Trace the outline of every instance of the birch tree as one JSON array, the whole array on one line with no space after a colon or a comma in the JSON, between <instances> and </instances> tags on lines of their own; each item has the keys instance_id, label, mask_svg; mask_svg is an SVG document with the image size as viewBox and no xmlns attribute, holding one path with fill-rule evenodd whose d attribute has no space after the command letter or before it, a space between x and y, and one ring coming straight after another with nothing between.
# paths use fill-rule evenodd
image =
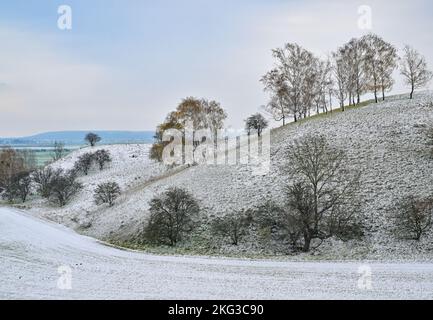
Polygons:
<instances>
[{"instance_id":1,"label":"birch tree","mask_svg":"<svg viewBox=\"0 0 433 320\"><path fill-rule=\"evenodd\" d=\"M421 55L418 51L407 45L403 48L404 54L402 59L400 68L406 84L411 87L410 99L412 99L415 90L423 87L427 85L433 77L433 73L428 69L427 63L425 57Z\"/></svg>"}]
</instances>

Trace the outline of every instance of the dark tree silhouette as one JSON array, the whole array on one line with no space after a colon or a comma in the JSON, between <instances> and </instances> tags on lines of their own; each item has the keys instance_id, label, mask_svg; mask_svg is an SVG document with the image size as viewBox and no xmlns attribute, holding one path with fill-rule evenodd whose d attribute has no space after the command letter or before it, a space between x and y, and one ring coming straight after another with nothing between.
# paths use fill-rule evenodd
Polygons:
<instances>
[{"instance_id":1,"label":"dark tree silhouette","mask_svg":"<svg viewBox=\"0 0 433 320\"><path fill-rule=\"evenodd\" d=\"M65 206L69 202L71 198L79 192L82 188L82 184L76 181L76 177L75 172L68 172L64 173L63 172L57 176L53 180L51 184L51 188L50 200L61 207Z\"/></svg>"},{"instance_id":2,"label":"dark tree silhouette","mask_svg":"<svg viewBox=\"0 0 433 320\"><path fill-rule=\"evenodd\" d=\"M91 145L89 146L94 147L97 143L101 141L101 137L100 136L96 134L91 132L92 133L88 133L85 137L85 141L86 141Z\"/></svg>"},{"instance_id":3,"label":"dark tree silhouette","mask_svg":"<svg viewBox=\"0 0 433 320\"><path fill-rule=\"evenodd\" d=\"M150 201L150 217L147 225L145 229L145 236L148 241L161 244L167 244L171 246L175 246L180 241L184 235L192 230L194 226L194 219L198 214L200 209L198 203L190 193L183 189L174 187L176 188L171 188L161 195L154 198Z\"/></svg>"},{"instance_id":4,"label":"dark tree silhouette","mask_svg":"<svg viewBox=\"0 0 433 320\"><path fill-rule=\"evenodd\" d=\"M104 150L99 150L94 153L94 159L98 164L101 171L103 170L106 164L112 161L111 156L109 151L102 149Z\"/></svg>"},{"instance_id":5,"label":"dark tree silhouette","mask_svg":"<svg viewBox=\"0 0 433 320\"><path fill-rule=\"evenodd\" d=\"M433 213L433 198L418 199L413 196L409 196L402 201L398 207L398 212L396 213L394 218L395 222L395 233L401 238L419 241L423 235L429 231L432 227L433 223L432 217Z\"/></svg>"},{"instance_id":6,"label":"dark tree silhouette","mask_svg":"<svg viewBox=\"0 0 433 320\"><path fill-rule=\"evenodd\" d=\"M87 176L92 166L95 159L94 154L92 153L85 153L79 157L74 166L74 169L76 173L81 172L85 174Z\"/></svg>"},{"instance_id":7,"label":"dark tree silhouette","mask_svg":"<svg viewBox=\"0 0 433 320\"><path fill-rule=\"evenodd\" d=\"M245 120L245 129L250 135L252 131L254 131L258 133L256 134L260 137L264 129L268 128L268 121L259 113L257 113L252 115Z\"/></svg>"},{"instance_id":8,"label":"dark tree silhouette","mask_svg":"<svg viewBox=\"0 0 433 320\"><path fill-rule=\"evenodd\" d=\"M120 196L121 192L120 186L115 182L106 182L108 183L103 183L98 185L95 191L94 196L95 202L97 205L104 204L108 204L110 208L111 207L113 206L116 199Z\"/></svg>"},{"instance_id":9,"label":"dark tree silhouette","mask_svg":"<svg viewBox=\"0 0 433 320\"><path fill-rule=\"evenodd\" d=\"M360 235L361 231L357 211L359 203L356 195L359 185L359 174L345 168L347 162L345 153L341 150L330 146L323 136L308 136L296 141L291 147L287 155L288 160L287 167L288 172L295 182L288 186L286 190L288 217L300 229L303 239L303 251L309 251L312 240L317 239L321 241L334 236L344 239Z\"/></svg>"}]
</instances>

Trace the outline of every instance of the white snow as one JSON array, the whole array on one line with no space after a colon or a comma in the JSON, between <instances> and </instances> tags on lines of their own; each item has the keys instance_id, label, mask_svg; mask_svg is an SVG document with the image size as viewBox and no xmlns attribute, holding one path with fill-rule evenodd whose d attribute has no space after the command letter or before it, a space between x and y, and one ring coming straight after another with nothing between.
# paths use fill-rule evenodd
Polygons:
<instances>
[{"instance_id":1,"label":"white snow","mask_svg":"<svg viewBox=\"0 0 433 320\"><path fill-rule=\"evenodd\" d=\"M39 200L32 201L26 208L31 212L71 227L82 233L101 239L123 239L142 226L148 215L148 202L154 195L164 191L172 185L187 188L200 202L203 213L208 216L222 215L230 211L262 203L271 197L282 203L283 199L283 189L291 180L280 170L286 161L285 150L293 140L307 134L320 133L326 136L332 144L347 151L350 165L362 172L362 185L359 191L363 204L361 213L365 218L368 233L362 242L345 244L329 241L320 247L326 258L337 259L365 258L379 260L433 260L433 234L431 233L420 242L399 241L390 233L391 217L396 209L396 204L406 195L428 196L433 194L433 162L429 156L429 149L425 143L424 130L433 123L432 93L418 93L412 102L405 96L324 117L313 119L274 130L271 136L271 169L268 175L260 176L252 175L249 167L240 165L224 166L209 166L203 165L167 171L165 167L148 160L148 146L139 145L103 146L98 148L109 148L115 161L106 171L100 172L96 170L81 179L86 188L65 208L59 209ZM97 183L113 179L121 184L124 194L113 208L97 207L93 202L93 191ZM89 148L75 152L55 166L71 167L78 155L89 150Z\"/></svg>"},{"instance_id":2,"label":"white snow","mask_svg":"<svg viewBox=\"0 0 433 320\"><path fill-rule=\"evenodd\" d=\"M24 213L5 208L0 208L0 299L23 299L27 298L46 299L380 299L433 299L433 263L307 262L294 262L227 259L199 257L168 257L151 255L109 247L93 239L79 235L63 227L47 221L40 220ZM71 290L60 289L57 285L60 275L57 270L61 266L69 266L72 271ZM371 270L371 289L360 289L358 283L363 276L358 273L359 267L367 265Z\"/></svg>"}]
</instances>

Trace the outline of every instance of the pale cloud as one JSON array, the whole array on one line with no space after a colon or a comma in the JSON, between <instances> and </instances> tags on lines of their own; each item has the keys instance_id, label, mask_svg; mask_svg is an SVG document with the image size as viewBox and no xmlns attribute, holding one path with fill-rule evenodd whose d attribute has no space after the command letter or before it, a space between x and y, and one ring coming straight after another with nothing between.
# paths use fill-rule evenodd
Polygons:
<instances>
[{"instance_id":1,"label":"pale cloud","mask_svg":"<svg viewBox=\"0 0 433 320\"><path fill-rule=\"evenodd\" d=\"M94 63L84 62L59 48L54 47L49 43L38 40L35 34L2 29L0 33L0 40L2 47L0 77L3 81L0 87L1 114L0 121L0 130L2 135L12 136L35 133L40 131L55 130L103 128L125 128L127 123L127 116L123 113L136 106L136 102L130 100L131 95L119 84L122 73L116 73L116 69ZM135 115L135 122L140 115L138 111ZM133 87L133 83L128 83L128 87Z\"/></svg>"},{"instance_id":2,"label":"pale cloud","mask_svg":"<svg viewBox=\"0 0 433 320\"><path fill-rule=\"evenodd\" d=\"M271 50L288 42L296 42L323 57L351 38L362 35L365 31L358 28L358 6L368 4L373 10L373 31L400 48L408 42L425 55L429 63L433 68L433 39L429 33L433 26L431 17L432 5L427 1L418 0L384 1L332 1L247 1L242 8L232 8L231 2L214 2L210 11L194 2L173 8L168 3L157 9L142 1L130 6L125 2L106 18L106 26L93 31L91 22L82 23L88 28L77 34L75 30L80 30L80 19L77 18L71 39L60 33L7 26L0 27L1 58L0 63L0 136L21 135L50 130L101 129L151 130L186 96L206 97L220 101L229 114L228 125L237 128L242 127L242 121L268 100L258 79L273 66ZM407 92L397 72L394 93ZM120 14L128 23L116 22ZM87 12L81 3L82 13ZM103 10L98 17L103 20ZM91 21L92 13L85 20Z\"/></svg>"}]
</instances>

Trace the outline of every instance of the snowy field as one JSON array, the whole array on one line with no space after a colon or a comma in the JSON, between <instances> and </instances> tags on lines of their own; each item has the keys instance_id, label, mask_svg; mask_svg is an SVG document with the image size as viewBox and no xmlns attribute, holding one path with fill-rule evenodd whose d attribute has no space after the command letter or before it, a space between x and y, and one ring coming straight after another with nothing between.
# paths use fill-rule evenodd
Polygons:
<instances>
[{"instance_id":1,"label":"snowy field","mask_svg":"<svg viewBox=\"0 0 433 320\"><path fill-rule=\"evenodd\" d=\"M43 299L380 299L433 299L433 263L372 263L368 264L359 262L297 262L242 260L199 257L172 257L156 256L109 247L92 239L77 234L62 226L38 219L24 213L0 207L0 299L24 299L28 298ZM371 267L371 290L364 285L369 282L362 281L364 290L359 288L359 279L367 274L357 274L361 265ZM58 267L71 267L70 289L67 281L58 281L61 276Z\"/></svg>"},{"instance_id":2,"label":"snowy field","mask_svg":"<svg viewBox=\"0 0 433 320\"><path fill-rule=\"evenodd\" d=\"M119 145L80 149L53 165L67 169L71 168L80 154L102 148L109 149L114 161L102 172L95 168L88 176L79 177L85 188L65 208L57 208L37 198L27 203L24 208L36 216L40 216L67 226L83 234L103 240L125 240L143 226L148 216L148 203L155 195L165 191L168 187L175 186L186 188L199 200L203 214L209 217L223 215L229 212L258 205L271 198L282 204L284 200L283 189L291 180L281 171L287 160L286 150L294 140L307 134L318 133L325 135L333 145L346 151L349 158L348 162L351 167L362 172L361 187L358 192L363 204L361 212L366 228L366 237L359 243L336 243L328 240L320 249L322 258L336 260L346 259L393 260L433 261L433 233L429 234L419 242L397 240L390 231L397 203L407 195L428 196L433 194L433 162L429 155L429 149L426 145L425 130L433 124L432 92L418 93L411 102L407 96L390 98L386 101L290 125L274 130L271 136L271 171L265 176L252 175L250 168L241 165L221 166L196 166L171 170L148 159L149 145ZM110 181L118 181L124 193L113 208L94 205L93 192L98 183ZM245 247L241 244L236 248L223 248L221 254L234 251L262 253L266 249Z\"/></svg>"}]
</instances>

